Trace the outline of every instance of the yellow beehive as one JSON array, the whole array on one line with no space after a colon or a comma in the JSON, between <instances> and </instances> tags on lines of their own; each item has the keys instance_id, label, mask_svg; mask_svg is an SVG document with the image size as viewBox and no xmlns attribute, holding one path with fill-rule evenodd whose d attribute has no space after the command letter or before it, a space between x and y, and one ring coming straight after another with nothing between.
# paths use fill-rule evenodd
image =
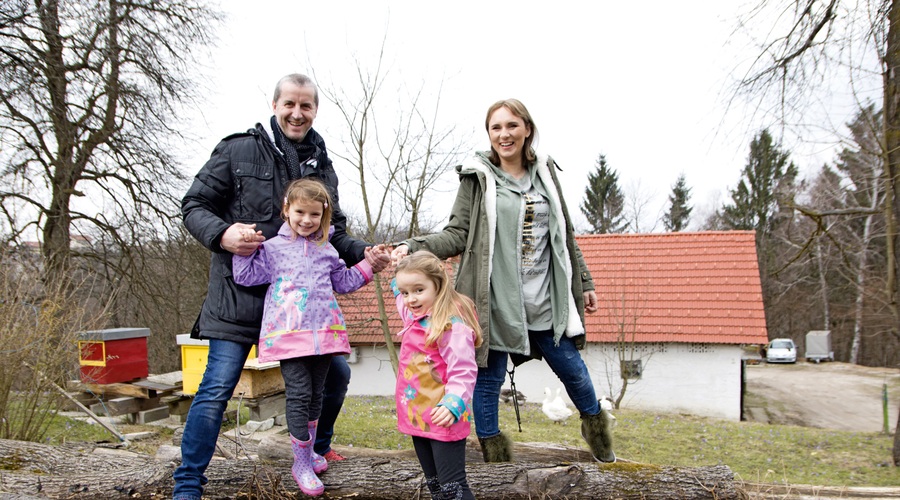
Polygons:
<instances>
[{"instance_id":1,"label":"yellow beehive","mask_svg":"<svg viewBox=\"0 0 900 500\"><path fill-rule=\"evenodd\" d=\"M181 334L176 336L177 343L180 347L182 363L182 392L185 394L195 394L198 389L206 367L208 358L209 344L208 340L203 340L191 338L189 334ZM252 359L257 357L255 345L251 350L249 358Z\"/></svg>"}]
</instances>

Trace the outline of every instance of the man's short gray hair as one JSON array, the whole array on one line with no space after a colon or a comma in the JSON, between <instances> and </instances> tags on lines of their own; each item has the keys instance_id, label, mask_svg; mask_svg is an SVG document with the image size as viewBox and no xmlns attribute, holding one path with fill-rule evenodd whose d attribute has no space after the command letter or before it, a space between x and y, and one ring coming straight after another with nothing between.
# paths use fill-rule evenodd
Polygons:
<instances>
[{"instance_id":1,"label":"man's short gray hair","mask_svg":"<svg viewBox=\"0 0 900 500\"><path fill-rule=\"evenodd\" d=\"M318 89L312 79L305 75L296 73L283 76L276 85L273 97L273 102L277 103L280 97L282 86L286 81L302 87L307 86L314 88L314 102L318 108L319 100Z\"/></svg>"}]
</instances>

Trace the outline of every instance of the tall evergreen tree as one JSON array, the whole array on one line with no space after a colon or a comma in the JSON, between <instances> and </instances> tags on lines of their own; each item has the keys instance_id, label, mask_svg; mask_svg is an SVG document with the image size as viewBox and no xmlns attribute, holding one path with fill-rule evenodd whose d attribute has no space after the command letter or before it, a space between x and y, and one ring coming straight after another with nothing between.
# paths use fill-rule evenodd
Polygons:
<instances>
[{"instance_id":1,"label":"tall evergreen tree","mask_svg":"<svg viewBox=\"0 0 900 500\"><path fill-rule=\"evenodd\" d=\"M864 331L868 330L870 334L865 336L867 344L871 343L870 348L877 349L879 335L872 335L873 331L883 330L878 325L877 315L865 314L872 295L869 288L884 276L883 260L878 257L884 254L881 239L885 231L883 212L885 200L884 178L883 132L882 111L876 109L873 103L861 109L853 121L847 124L851 133L852 145L841 152L835 166L844 177L845 202L850 206L856 206L870 213L856 215L847 225L851 236L847 242L853 250L850 262L856 262L852 267L855 288L854 319L853 333L848 361L854 364L859 363L863 347ZM887 285L875 285L883 289Z\"/></svg>"},{"instance_id":2,"label":"tall evergreen tree","mask_svg":"<svg viewBox=\"0 0 900 500\"><path fill-rule=\"evenodd\" d=\"M722 230L756 230L756 246L763 300L766 310L766 325L769 332L786 332L791 330L791 319L796 317L795 305L800 298L792 293L797 289L793 285L802 279L797 265L790 266L792 257L796 254L796 245L791 238L794 211L788 207L795 190L794 182L798 174L796 166L789 161L789 153L782 150L767 130L763 130L750 142L750 151L738 185L731 192L731 200L722 208L720 221ZM789 296L791 300L782 300Z\"/></svg>"},{"instance_id":3,"label":"tall evergreen tree","mask_svg":"<svg viewBox=\"0 0 900 500\"><path fill-rule=\"evenodd\" d=\"M768 234L772 228L773 219L780 210L779 195L790 196L799 170L792 162L788 163L789 153L781 149L780 145L775 142L768 130L764 129L760 134L751 141L750 152L739 183L735 189L731 191L732 202L723 206L722 217L723 224L727 229L744 230L757 230L758 240Z\"/></svg>"},{"instance_id":4,"label":"tall evergreen tree","mask_svg":"<svg viewBox=\"0 0 900 500\"><path fill-rule=\"evenodd\" d=\"M686 187L686 181L685 174L681 173L672 189L669 199L670 204L668 212L663 215L663 223L666 230L672 232L677 232L685 229L690 220L690 215L693 209L689 204L691 188Z\"/></svg>"},{"instance_id":5,"label":"tall evergreen tree","mask_svg":"<svg viewBox=\"0 0 900 500\"><path fill-rule=\"evenodd\" d=\"M884 166L884 161L882 152L883 120L882 110L876 109L874 104L869 104L860 110L855 118L847 126L850 132L850 147L845 147L839 154L835 167L848 181L844 185L847 198L846 205L871 208L873 197L883 197L883 187L882 182Z\"/></svg>"},{"instance_id":6,"label":"tall evergreen tree","mask_svg":"<svg viewBox=\"0 0 900 500\"><path fill-rule=\"evenodd\" d=\"M618 185L618 175L616 171L608 166L605 155L600 154L596 163L595 171L589 175L584 199L580 208L592 227L591 234L623 233L627 228L627 224L623 213L625 201L624 196Z\"/></svg>"}]
</instances>

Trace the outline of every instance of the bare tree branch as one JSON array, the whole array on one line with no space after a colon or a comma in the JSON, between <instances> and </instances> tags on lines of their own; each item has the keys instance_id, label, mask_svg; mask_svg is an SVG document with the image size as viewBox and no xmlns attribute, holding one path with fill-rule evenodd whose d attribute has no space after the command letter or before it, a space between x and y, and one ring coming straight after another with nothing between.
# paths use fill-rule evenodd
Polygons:
<instances>
[{"instance_id":1,"label":"bare tree branch","mask_svg":"<svg viewBox=\"0 0 900 500\"><path fill-rule=\"evenodd\" d=\"M0 142L0 163L8 166L0 175L0 186L7 187L0 196L0 205L15 239L24 232L22 228L37 223L41 228L43 257L48 278L63 272L70 255L72 223L96 223L98 218L73 217L73 197L85 195L99 205L109 201L129 217L169 220L176 212L186 179L175 158L173 144L184 137L177 119L181 108L191 105L198 94L193 80L201 50L212 42L212 28L221 18L203 0L104 0L100 2L52 0L40 2L9 2L0 11L0 82ZM24 194L37 211L30 214L13 206L24 199L9 187L26 188ZM112 239L128 244L132 235ZM102 231L113 230L109 225L98 225Z\"/></svg>"}]
</instances>

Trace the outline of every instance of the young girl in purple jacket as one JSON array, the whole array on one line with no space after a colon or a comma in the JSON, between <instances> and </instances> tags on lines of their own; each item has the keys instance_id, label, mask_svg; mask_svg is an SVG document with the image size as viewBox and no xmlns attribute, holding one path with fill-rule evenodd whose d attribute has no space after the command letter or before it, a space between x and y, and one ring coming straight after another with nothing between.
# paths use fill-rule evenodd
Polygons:
<instances>
[{"instance_id":1,"label":"young girl in purple jacket","mask_svg":"<svg viewBox=\"0 0 900 500\"><path fill-rule=\"evenodd\" d=\"M282 216L286 220L275 237L262 243L251 256L233 256L233 275L235 283L244 286L270 284L266 293L258 353L260 362L280 361L286 396L286 415L294 456L292 474L302 492L308 495L321 495L325 487L316 474L327 470L327 461L313 451L318 420L321 411L324 382L332 356L350 353L350 348L344 319L333 292L344 294L357 290L372 279L375 269L365 260L348 269L329 240L333 205L326 187L319 181L306 178L292 182L286 190ZM365 251L377 255L387 252L383 245ZM244 238L252 238L253 234L247 233Z\"/></svg>"},{"instance_id":2,"label":"young girl in purple jacket","mask_svg":"<svg viewBox=\"0 0 900 500\"><path fill-rule=\"evenodd\" d=\"M466 481L465 467L465 443L470 431L471 414L470 402L477 374L475 348L481 344L482 338L473 303L469 298L455 291L442 261L428 251L419 251L400 261L392 284L403 326L399 334L401 341L397 382L395 394L399 431L411 436L417 456L425 474L426 483L433 498L475 499Z\"/></svg>"}]
</instances>

